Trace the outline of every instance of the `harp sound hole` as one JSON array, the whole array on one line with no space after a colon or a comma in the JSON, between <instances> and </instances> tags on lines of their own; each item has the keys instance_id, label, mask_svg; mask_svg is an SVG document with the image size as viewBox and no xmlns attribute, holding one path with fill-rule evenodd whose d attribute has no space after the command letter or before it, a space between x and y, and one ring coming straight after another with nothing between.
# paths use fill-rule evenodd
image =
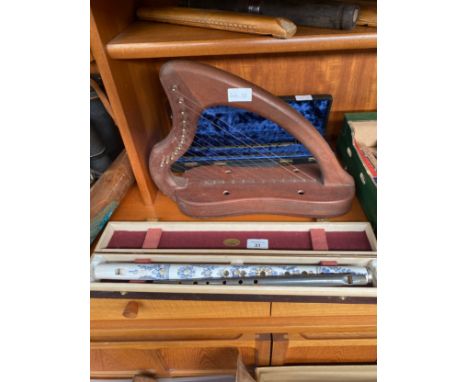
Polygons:
<instances>
[{"instance_id":1,"label":"harp sound hole","mask_svg":"<svg viewBox=\"0 0 468 382\"><path fill-rule=\"evenodd\" d=\"M299 169L295 168L293 170L294 173L298 173L299 171Z\"/></svg>"},{"instance_id":2,"label":"harp sound hole","mask_svg":"<svg viewBox=\"0 0 468 382\"><path fill-rule=\"evenodd\" d=\"M304 190L299 190L296 192L300 195L304 195L305 194Z\"/></svg>"},{"instance_id":3,"label":"harp sound hole","mask_svg":"<svg viewBox=\"0 0 468 382\"><path fill-rule=\"evenodd\" d=\"M230 192L228 190L224 190L226 191L223 191L223 195L226 196L230 195Z\"/></svg>"}]
</instances>

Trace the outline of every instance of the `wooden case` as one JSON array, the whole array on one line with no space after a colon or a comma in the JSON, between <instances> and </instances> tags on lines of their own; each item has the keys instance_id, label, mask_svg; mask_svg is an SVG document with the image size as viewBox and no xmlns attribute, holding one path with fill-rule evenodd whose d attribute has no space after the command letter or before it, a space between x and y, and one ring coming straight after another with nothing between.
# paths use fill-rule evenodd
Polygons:
<instances>
[{"instance_id":1,"label":"wooden case","mask_svg":"<svg viewBox=\"0 0 468 382\"><path fill-rule=\"evenodd\" d=\"M376 286L346 288L196 285L180 285L91 281L91 376L98 378L127 378L139 373L148 373L163 377L227 374L234 374L238 352L249 371L258 366L297 364L301 363L376 362ZM252 263L315 264L321 261L335 261L339 264L365 265L376 260L376 240L369 223L335 223L313 222L303 223L227 222L110 222L104 231L91 258L91 267L102 261L130 261L148 259L155 262L206 263L212 262L230 264ZM322 229L328 232L359 232L364 233L370 246L369 251L214 249L175 249L109 248L109 244L115 232L124 230L132 232L145 231L160 229L164 231L229 232L292 232Z\"/></svg>"},{"instance_id":2,"label":"wooden case","mask_svg":"<svg viewBox=\"0 0 468 382\"><path fill-rule=\"evenodd\" d=\"M110 222L97 245L91 260L91 267L104 262L115 262L122 261L129 262L145 260L153 262L170 263L209 263L232 264L319 264L324 261L344 265L368 266L376 263L376 239L369 223L331 223L317 222L303 223L243 222L129 222ZM239 231L252 233L265 231L274 232L305 232L315 229L322 229L328 232L364 232L370 245L369 251L297 250L215 249L153 249L131 248L122 249L108 248L112 235L118 230L133 231L147 231L151 229L161 229L165 231L185 231L208 232ZM376 287L295 287L271 286L178 285L141 283L123 283L107 282L91 279L91 292L94 297L121 297L133 292L132 296L146 298L160 298L160 294L180 294L200 298L217 296L218 301L224 297L241 296L245 300L267 300L296 301L313 297L343 300L349 298L376 301Z\"/></svg>"}]
</instances>

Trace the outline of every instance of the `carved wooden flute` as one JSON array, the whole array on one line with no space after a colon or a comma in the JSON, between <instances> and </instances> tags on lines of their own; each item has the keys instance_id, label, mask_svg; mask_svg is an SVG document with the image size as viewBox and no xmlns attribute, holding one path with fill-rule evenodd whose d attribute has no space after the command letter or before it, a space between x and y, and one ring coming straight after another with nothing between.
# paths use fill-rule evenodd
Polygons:
<instances>
[{"instance_id":1,"label":"carved wooden flute","mask_svg":"<svg viewBox=\"0 0 468 382\"><path fill-rule=\"evenodd\" d=\"M281 17L273 17L262 15L256 15L225 11L200 9L179 7L142 7L137 9L137 17L143 20L163 22L168 23L223 30L264 35L272 35L273 37L285 39L291 37L296 33L297 27L292 21Z\"/></svg>"},{"instance_id":2,"label":"carved wooden flute","mask_svg":"<svg viewBox=\"0 0 468 382\"><path fill-rule=\"evenodd\" d=\"M255 277L267 277L309 275L340 274L362 275L368 277L373 272L364 266L332 265L334 266L312 265L265 265L261 264L249 265L196 264L147 263L149 264L117 262L115 263L106 263L96 264L92 270L94 279L99 280L146 280L151 281L170 280L170 281L202 279L206 281L208 279L221 279Z\"/></svg>"}]
</instances>

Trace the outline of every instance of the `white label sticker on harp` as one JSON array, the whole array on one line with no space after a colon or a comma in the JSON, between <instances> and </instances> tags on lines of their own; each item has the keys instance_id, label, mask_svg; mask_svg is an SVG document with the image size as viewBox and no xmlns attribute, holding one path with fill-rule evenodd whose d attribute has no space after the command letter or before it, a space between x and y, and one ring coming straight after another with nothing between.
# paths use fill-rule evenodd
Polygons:
<instances>
[{"instance_id":1,"label":"white label sticker on harp","mask_svg":"<svg viewBox=\"0 0 468 382\"><path fill-rule=\"evenodd\" d=\"M228 102L251 102L252 100L252 89L250 88L228 88Z\"/></svg>"},{"instance_id":2,"label":"white label sticker on harp","mask_svg":"<svg viewBox=\"0 0 468 382\"><path fill-rule=\"evenodd\" d=\"M313 99L312 95L296 95L295 98L296 101L300 101L313 100Z\"/></svg>"},{"instance_id":3,"label":"white label sticker on harp","mask_svg":"<svg viewBox=\"0 0 468 382\"><path fill-rule=\"evenodd\" d=\"M247 249L267 249L269 248L269 244L268 239L247 239Z\"/></svg>"}]
</instances>

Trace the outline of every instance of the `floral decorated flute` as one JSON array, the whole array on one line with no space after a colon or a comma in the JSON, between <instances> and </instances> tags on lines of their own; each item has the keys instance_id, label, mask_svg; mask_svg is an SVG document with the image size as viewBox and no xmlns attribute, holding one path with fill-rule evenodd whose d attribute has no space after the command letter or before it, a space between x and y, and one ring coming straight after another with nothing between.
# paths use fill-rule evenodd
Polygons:
<instances>
[{"instance_id":1,"label":"floral decorated flute","mask_svg":"<svg viewBox=\"0 0 468 382\"><path fill-rule=\"evenodd\" d=\"M95 265L93 271L95 280L137 280L160 281L197 280L217 279L250 278L260 277L262 278L321 275L346 275L365 276L369 283L374 280L373 274L376 270L364 266L359 266L337 265L333 266L313 265L232 265L210 264L181 264L159 263L144 264L116 262L117 263L104 263Z\"/></svg>"}]
</instances>

